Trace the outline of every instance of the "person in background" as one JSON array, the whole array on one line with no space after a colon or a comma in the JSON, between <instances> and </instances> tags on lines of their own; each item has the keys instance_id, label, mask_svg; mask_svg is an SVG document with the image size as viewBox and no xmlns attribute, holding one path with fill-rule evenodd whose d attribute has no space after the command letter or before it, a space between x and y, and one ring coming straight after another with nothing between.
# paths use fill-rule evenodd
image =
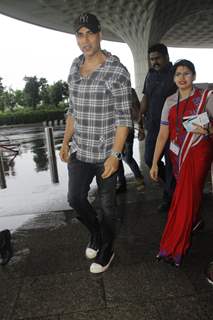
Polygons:
<instances>
[{"instance_id":1,"label":"person in background","mask_svg":"<svg viewBox=\"0 0 213 320\"><path fill-rule=\"evenodd\" d=\"M167 98L162 111L160 131L157 139L152 166L150 172L151 178L157 181L158 177L159 169L158 165L161 154L168 140L170 141L169 153L172 164L174 175L176 179L176 186L168 216L168 220L164 229L160 244L160 249L157 258L173 264L178 267L181 263L182 259L190 245L192 232L196 230L201 223L200 212L200 207L205 179L213 161L213 95L211 91L205 90L201 90L193 86L193 82L196 76L195 68L192 62L184 59L174 64L173 70L174 74L174 80L178 89L176 93ZM198 116L203 119L198 125Z\"/></svg>"},{"instance_id":2,"label":"person in background","mask_svg":"<svg viewBox=\"0 0 213 320\"><path fill-rule=\"evenodd\" d=\"M77 213L79 221L87 228L90 234L90 240L85 251L86 258L94 260L90 267L90 273L100 273L106 271L114 257L114 242L116 234L116 224L117 220L116 209L116 190L117 172L121 155L129 129L132 125L130 112L131 102L131 86L129 73L126 68L122 65L117 57L102 49L100 45L101 39L101 24L95 15L88 13L84 13L75 20L74 27L77 43L83 54L73 61L68 79L69 89L69 106L63 143L60 152L61 160L68 162L69 181L68 200L70 205ZM90 185L94 177L96 177L102 212L102 218L100 222L95 210L88 200ZM69 154L69 143L71 139L70 157Z\"/></svg>"},{"instance_id":3,"label":"person in background","mask_svg":"<svg viewBox=\"0 0 213 320\"><path fill-rule=\"evenodd\" d=\"M137 188L139 191L144 189L144 179L140 169L136 161L133 157L133 147L135 132L134 126L134 122L138 122L139 113L140 107L140 103L136 92L132 87L132 103L131 110L132 128L129 129L129 131L122 154L122 160L124 160L129 166L133 173L136 180ZM119 184L116 190L117 193L126 192L127 188L127 186L124 169L123 163L121 160L120 163L118 173L118 184ZM141 134L143 130L143 124L141 121L138 129Z\"/></svg>"},{"instance_id":4,"label":"person in background","mask_svg":"<svg viewBox=\"0 0 213 320\"><path fill-rule=\"evenodd\" d=\"M176 86L173 81L172 68L172 64L169 60L169 57L167 48L163 43L158 43L151 46L148 50L149 61L151 66L146 76L143 91L143 97L141 102L140 119L144 118L144 126L146 130L145 147L144 159L148 167L151 168L154 152L156 142L160 126L161 112L166 98L176 91ZM166 144L159 159L159 176L164 183L163 199L162 202L158 208L159 211L167 211L170 205L175 185L175 180L172 173L171 163L168 156L168 144ZM165 162L161 161L164 156Z\"/></svg>"}]
</instances>

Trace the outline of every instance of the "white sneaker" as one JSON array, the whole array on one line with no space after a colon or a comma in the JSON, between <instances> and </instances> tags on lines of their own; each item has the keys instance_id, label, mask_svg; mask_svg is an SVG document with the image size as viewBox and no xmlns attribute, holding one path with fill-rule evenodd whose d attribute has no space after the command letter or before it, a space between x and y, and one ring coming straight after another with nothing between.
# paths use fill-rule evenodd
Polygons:
<instances>
[{"instance_id":1,"label":"white sneaker","mask_svg":"<svg viewBox=\"0 0 213 320\"><path fill-rule=\"evenodd\" d=\"M91 248L87 247L85 251L86 258L91 259L93 259L97 256L98 250L95 250Z\"/></svg>"},{"instance_id":2,"label":"white sneaker","mask_svg":"<svg viewBox=\"0 0 213 320\"><path fill-rule=\"evenodd\" d=\"M101 241L101 237L100 232L94 232L91 236L90 240L85 251L85 254L88 259L92 259L96 258L97 254L98 253Z\"/></svg>"},{"instance_id":3,"label":"white sneaker","mask_svg":"<svg viewBox=\"0 0 213 320\"><path fill-rule=\"evenodd\" d=\"M113 253L107 265L103 266L101 264L95 263L95 262L91 264L90 268L90 272L93 273L97 274L100 273L105 272L107 270L111 263L115 255L114 253Z\"/></svg>"}]
</instances>

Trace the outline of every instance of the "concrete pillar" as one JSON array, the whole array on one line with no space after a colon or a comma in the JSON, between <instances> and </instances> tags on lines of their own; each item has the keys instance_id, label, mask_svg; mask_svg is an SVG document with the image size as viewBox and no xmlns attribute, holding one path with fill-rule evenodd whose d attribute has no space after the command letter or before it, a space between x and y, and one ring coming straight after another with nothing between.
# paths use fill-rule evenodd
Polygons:
<instances>
[{"instance_id":1,"label":"concrete pillar","mask_svg":"<svg viewBox=\"0 0 213 320\"><path fill-rule=\"evenodd\" d=\"M142 45L140 46L134 47L132 48L132 52L134 60L135 78L135 84L136 84L135 88L139 98L140 101L142 97L142 92L145 78L148 70L147 53L147 46Z\"/></svg>"},{"instance_id":2,"label":"concrete pillar","mask_svg":"<svg viewBox=\"0 0 213 320\"><path fill-rule=\"evenodd\" d=\"M144 82L148 69L148 53L147 55L150 39L150 32L152 19L153 13L154 15L155 4L150 2L150 7L145 10L142 15L138 26L137 27L137 33L136 33L130 37L124 39L129 46L132 52L134 61L135 77L135 88L140 100L142 97L142 93Z\"/></svg>"},{"instance_id":3,"label":"concrete pillar","mask_svg":"<svg viewBox=\"0 0 213 320\"><path fill-rule=\"evenodd\" d=\"M149 37L150 23L151 19L145 21L142 30L143 28L143 32L139 33L136 38L132 39L128 42L128 44L132 52L134 61L135 77L135 88L138 95L139 100L143 99L142 98L142 94L144 83L145 78L148 71L148 57ZM143 173L147 178L149 175L149 171L146 165L145 166L144 157L145 142L144 140L139 143L140 165Z\"/></svg>"}]
</instances>

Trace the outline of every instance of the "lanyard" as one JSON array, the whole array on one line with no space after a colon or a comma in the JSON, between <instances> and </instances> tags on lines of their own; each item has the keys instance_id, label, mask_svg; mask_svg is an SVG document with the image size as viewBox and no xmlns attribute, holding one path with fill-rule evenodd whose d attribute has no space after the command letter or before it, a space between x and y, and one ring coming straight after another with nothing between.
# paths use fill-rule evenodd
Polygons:
<instances>
[{"instance_id":1,"label":"lanyard","mask_svg":"<svg viewBox=\"0 0 213 320\"><path fill-rule=\"evenodd\" d=\"M180 127L178 125L179 123L179 119L180 121L180 126L182 125L182 122L185 111L188 105L190 98L190 94L188 97L185 103L180 117L179 116L179 110L180 98L180 94L178 91L178 96L176 108L176 137L178 137L180 131Z\"/></svg>"}]
</instances>

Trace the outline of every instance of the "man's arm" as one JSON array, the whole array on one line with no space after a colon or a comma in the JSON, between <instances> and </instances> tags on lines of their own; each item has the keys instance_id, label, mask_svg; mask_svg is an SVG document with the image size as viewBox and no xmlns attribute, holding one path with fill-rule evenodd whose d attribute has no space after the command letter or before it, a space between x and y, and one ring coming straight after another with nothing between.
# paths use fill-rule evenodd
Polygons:
<instances>
[{"instance_id":1,"label":"man's arm","mask_svg":"<svg viewBox=\"0 0 213 320\"><path fill-rule=\"evenodd\" d=\"M148 97L144 94L140 104L140 116L139 120L143 117L144 113L148 110Z\"/></svg>"},{"instance_id":2,"label":"man's arm","mask_svg":"<svg viewBox=\"0 0 213 320\"><path fill-rule=\"evenodd\" d=\"M69 156L69 143L73 135L74 131L74 119L71 114L68 114L67 116L64 137L61 149L60 150L60 157L62 161L67 162L68 162Z\"/></svg>"},{"instance_id":3,"label":"man's arm","mask_svg":"<svg viewBox=\"0 0 213 320\"><path fill-rule=\"evenodd\" d=\"M116 81L112 82L111 87L111 91L113 98L114 102L115 128L115 133L114 142L112 146L112 151L118 152L122 152L124 147L125 142L128 134L129 129L127 128L132 127L132 123L131 114L130 110L132 102L132 95L130 77L128 71L123 67L119 68L119 72ZM104 171L101 178L107 178L117 171L119 166L119 160L115 155L111 155L104 161Z\"/></svg>"},{"instance_id":4,"label":"man's arm","mask_svg":"<svg viewBox=\"0 0 213 320\"><path fill-rule=\"evenodd\" d=\"M145 95L144 95L141 101L140 106L138 122L138 129L139 127L138 137L139 141L140 141L144 140L145 136L144 128L143 124L143 120L144 114L148 109L148 97Z\"/></svg>"},{"instance_id":5,"label":"man's arm","mask_svg":"<svg viewBox=\"0 0 213 320\"><path fill-rule=\"evenodd\" d=\"M128 127L122 127L118 126L116 129L115 140L111 151L122 152L128 133L129 130ZM112 155L110 155L106 160L104 164L104 171L102 175L103 180L104 179L109 177L118 170L119 164L119 159Z\"/></svg>"},{"instance_id":6,"label":"man's arm","mask_svg":"<svg viewBox=\"0 0 213 320\"><path fill-rule=\"evenodd\" d=\"M139 118L140 106L140 102L139 100L136 92L135 89L132 88L132 100L131 113L131 117L133 121L134 122L138 122Z\"/></svg>"}]
</instances>

